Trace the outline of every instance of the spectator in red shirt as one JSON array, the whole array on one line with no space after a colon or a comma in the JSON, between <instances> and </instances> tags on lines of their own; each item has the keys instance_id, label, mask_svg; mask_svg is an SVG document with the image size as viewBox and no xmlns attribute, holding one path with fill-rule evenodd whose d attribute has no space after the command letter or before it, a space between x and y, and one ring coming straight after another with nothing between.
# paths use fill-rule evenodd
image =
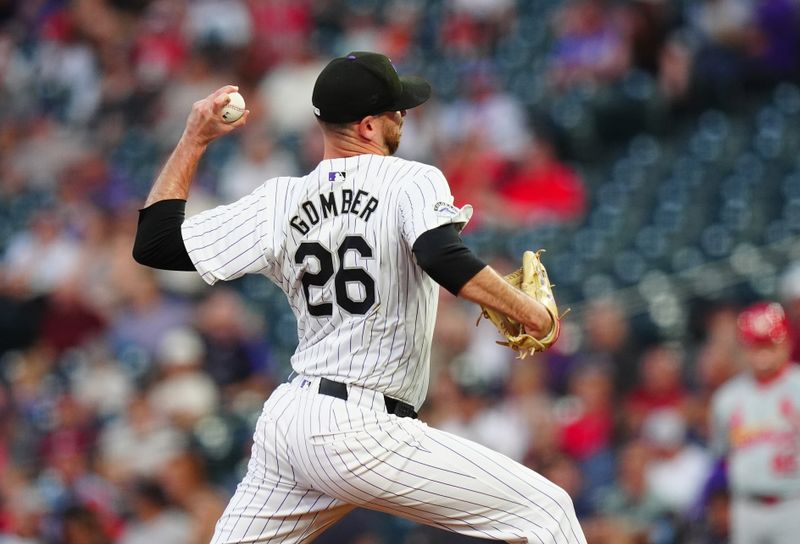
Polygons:
<instances>
[{"instance_id":1,"label":"spectator in red shirt","mask_svg":"<svg viewBox=\"0 0 800 544\"><path fill-rule=\"evenodd\" d=\"M550 222L568 222L580 220L584 214L586 203L586 195L584 186L580 177L573 169L558 159L553 143L539 138L531 143L523 159L512 172L507 181L501 188L501 194L505 200L505 213L516 223L536 224Z\"/></svg>"},{"instance_id":2,"label":"spectator in red shirt","mask_svg":"<svg viewBox=\"0 0 800 544\"><path fill-rule=\"evenodd\" d=\"M77 284L71 281L65 281L54 292L47 302L42 319L39 335L42 341L51 348L59 355L68 349L80 346L97 337L105 330L105 321L95 307L84 297Z\"/></svg>"},{"instance_id":3,"label":"spectator in red shirt","mask_svg":"<svg viewBox=\"0 0 800 544\"><path fill-rule=\"evenodd\" d=\"M602 364L588 363L578 369L570 380L570 396L564 409L561 430L561 450L578 461L583 461L604 450L611 445L613 429L612 377L610 371Z\"/></svg>"},{"instance_id":4,"label":"spectator in red shirt","mask_svg":"<svg viewBox=\"0 0 800 544\"><path fill-rule=\"evenodd\" d=\"M613 397L613 375L610 368L604 362L588 361L578 368L570 380L569 396L555 405L556 416L561 419L560 434L560 450L575 460L579 466L583 483L583 492L590 496L613 481L615 466L611 447L614 438L615 420Z\"/></svg>"},{"instance_id":5,"label":"spectator in red shirt","mask_svg":"<svg viewBox=\"0 0 800 544\"><path fill-rule=\"evenodd\" d=\"M657 345L646 352L642 359L640 370L640 385L628 395L625 402L626 408L625 413L628 430L634 433L639 433L644 420L651 414L657 411L666 409L683 412L690 397L682 382L682 362L679 354L676 350L664 345Z\"/></svg>"}]
</instances>

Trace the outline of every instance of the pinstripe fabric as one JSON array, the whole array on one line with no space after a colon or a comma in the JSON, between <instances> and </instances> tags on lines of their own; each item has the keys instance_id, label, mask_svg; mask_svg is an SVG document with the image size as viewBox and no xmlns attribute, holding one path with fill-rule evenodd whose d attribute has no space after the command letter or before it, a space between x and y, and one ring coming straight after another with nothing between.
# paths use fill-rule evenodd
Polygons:
<instances>
[{"instance_id":1,"label":"pinstripe fabric","mask_svg":"<svg viewBox=\"0 0 800 544\"><path fill-rule=\"evenodd\" d=\"M397 158L367 155L324 161L314 171L302 178L283 177L269 180L256 191L237 202L198 214L183 223L183 237L191 259L207 283L236 278L246 273L263 274L284 289L298 323L299 344L291 365L297 373L324 377L376 389L419 408L428 388L428 363L439 287L418 268L410 248L421 233L444 224L466 220L452 207L453 199L444 176L434 167ZM310 289L307 301L301 285L302 274L319 272L319 264L314 258L298 265L294 258L302 242L316 241L334 255L335 267L364 269L376 282L376 302L365 315L352 314L337 304L333 281ZM370 259L350 250L340 264L335 252L346 236L361 236L374 253ZM320 216L324 215L319 197L336 200L339 213L312 225L302 205L309 202ZM342 190L362 196L356 213L342 213ZM334 303L332 316L316 317L308 313L308 305ZM363 286L355 282L347 286L353 299L363 299ZM294 216L305 221L310 230L304 234L289 224ZM362 214L373 197L377 208L363 219Z\"/></svg>"},{"instance_id":2,"label":"pinstripe fabric","mask_svg":"<svg viewBox=\"0 0 800 544\"><path fill-rule=\"evenodd\" d=\"M267 401L256 429L248 471L217 525L213 543L307 543L357 505L465 534L489 539L547 544L581 544L585 541L567 493L534 472L491 450L409 419L386 414L384 394L420 407L428 390L430 350L439 288L417 265L411 249L419 234L447 223L465 223L471 212L454 207L448 184L437 168L392 157L364 155L324 161L304 178L274 178L240 201L204 212L183 222L183 237L190 256L201 276L209 283L259 273L277 284L285 293L298 322L298 347L290 362L298 377L276 389ZM349 384L347 401L317 393L321 376Z\"/></svg>"},{"instance_id":3,"label":"pinstripe fabric","mask_svg":"<svg viewBox=\"0 0 800 544\"><path fill-rule=\"evenodd\" d=\"M242 542L277 543L305 543L356 506L387 512L414 521L476 537L517 543L573 544L586 543L567 493L543 477L505 456L475 443L429 427L420 421L386 414L380 394L351 386L348 402L316 393L319 378L300 376L280 386L266 403L255 436L266 438L255 443L247 475L219 522L213 544L230 544Z\"/></svg>"}]
</instances>

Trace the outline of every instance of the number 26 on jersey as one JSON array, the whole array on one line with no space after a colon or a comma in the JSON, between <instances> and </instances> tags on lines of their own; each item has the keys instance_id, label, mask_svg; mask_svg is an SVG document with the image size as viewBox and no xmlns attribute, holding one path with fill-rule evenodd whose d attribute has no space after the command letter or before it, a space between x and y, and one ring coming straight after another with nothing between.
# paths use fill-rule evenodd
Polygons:
<instances>
[{"instance_id":1,"label":"number 26 on jersey","mask_svg":"<svg viewBox=\"0 0 800 544\"><path fill-rule=\"evenodd\" d=\"M362 236L351 235L344 238L335 255L319 242L304 242L299 245L294 257L294 262L299 265L307 265L309 260L315 260L318 265L318 271L313 273L306 270L301 277L301 281L309 314L317 317L332 316L334 303L350 314L365 315L376 302L375 281L363 267L344 267L345 257L349 251L354 251L362 258L373 258L373 250ZM314 304L311 303L311 287L323 288L333 279L335 297L334 301L325 301ZM348 290L348 284L357 284L362 297L353 297Z\"/></svg>"}]
</instances>

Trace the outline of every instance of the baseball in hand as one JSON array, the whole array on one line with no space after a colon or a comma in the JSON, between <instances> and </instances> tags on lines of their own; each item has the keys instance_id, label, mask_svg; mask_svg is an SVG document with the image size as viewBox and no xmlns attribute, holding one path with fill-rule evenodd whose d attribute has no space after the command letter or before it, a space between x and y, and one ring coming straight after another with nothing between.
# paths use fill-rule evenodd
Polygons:
<instances>
[{"instance_id":1,"label":"baseball in hand","mask_svg":"<svg viewBox=\"0 0 800 544\"><path fill-rule=\"evenodd\" d=\"M233 92L228 94L229 101L227 105L225 105L221 111L221 116L226 123L232 123L239 119L245 113L245 101L241 94L237 92Z\"/></svg>"}]
</instances>

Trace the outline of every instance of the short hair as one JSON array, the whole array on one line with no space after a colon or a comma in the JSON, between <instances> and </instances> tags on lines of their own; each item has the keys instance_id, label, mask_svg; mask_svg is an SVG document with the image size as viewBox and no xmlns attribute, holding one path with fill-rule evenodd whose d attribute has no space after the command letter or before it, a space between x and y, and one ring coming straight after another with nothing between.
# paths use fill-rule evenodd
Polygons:
<instances>
[{"instance_id":1,"label":"short hair","mask_svg":"<svg viewBox=\"0 0 800 544\"><path fill-rule=\"evenodd\" d=\"M353 125L361 121L356 121L341 123L335 123L324 121L320 119L317 119L318 122L323 129L328 132L345 132Z\"/></svg>"}]
</instances>

